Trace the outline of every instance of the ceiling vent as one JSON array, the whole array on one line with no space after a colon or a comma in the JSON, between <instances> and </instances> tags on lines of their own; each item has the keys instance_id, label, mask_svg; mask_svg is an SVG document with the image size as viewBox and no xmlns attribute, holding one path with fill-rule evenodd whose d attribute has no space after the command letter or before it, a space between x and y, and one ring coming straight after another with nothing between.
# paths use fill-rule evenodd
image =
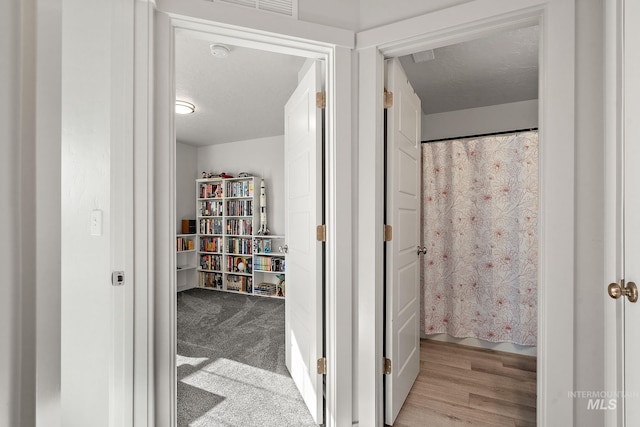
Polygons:
<instances>
[{"instance_id":1,"label":"ceiling vent","mask_svg":"<svg viewBox=\"0 0 640 427\"><path fill-rule=\"evenodd\" d=\"M292 17L297 19L298 15L298 0L213 0L214 2L221 3L231 4L250 8L286 16Z\"/></svg>"}]
</instances>

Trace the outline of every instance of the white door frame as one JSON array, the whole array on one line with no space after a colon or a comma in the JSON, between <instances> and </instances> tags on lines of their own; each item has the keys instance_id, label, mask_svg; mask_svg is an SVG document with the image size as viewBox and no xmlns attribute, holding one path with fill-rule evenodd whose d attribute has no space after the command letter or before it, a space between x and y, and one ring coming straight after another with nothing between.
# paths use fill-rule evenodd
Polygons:
<instances>
[{"instance_id":1,"label":"white door frame","mask_svg":"<svg viewBox=\"0 0 640 427\"><path fill-rule=\"evenodd\" d=\"M382 426L382 319L383 166L382 119L383 59L457 43L501 30L516 28L528 23L539 23L541 34L539 73L540 185L538 320L538 425L573 425L573 403L568 394L574 383L573 311L574 291L574 94L575 13L573 0L478 0L357 34L357 47L359 55L359 123L358 211L373 213L360 219L358 233L358 353L357 390L360 426Z\"/></svg>"},{"instance_id":2,"label":"white door frame","mask_svg":"<svg viewBox=\"0 0 640 427\"><path fill-rule=\"evenodd\" d=\"M349 425L352 421L352 345L351 330L352 312L351 165L351 73L353 32L294 20L234 6L202 1L159 0L155 12L149 3L136 8L136 23L140 23L140 31L136 33L137 60L141 61L135 71L136 112L141 118L137 125L140 138L136 146L135 168L141 183L137 188L142 196L136 197L137 211L147 218L140 236L148 252L136 249L136 253L144 258L135 268L149 286L136 288L136 385L135 419L140 425L175 426L176 390L175 354L176 350L175 309L176 292L174 243L175 235L175 134L173 106L175 95L174 70L174 32L185 29L199 31L205 36L215 35L217 41L291 54L324 59L326 64L327 119L326 123L325 178L327 239L326 244L326 352L327 361L325 426Z\"/></svg>"}]
</instances>

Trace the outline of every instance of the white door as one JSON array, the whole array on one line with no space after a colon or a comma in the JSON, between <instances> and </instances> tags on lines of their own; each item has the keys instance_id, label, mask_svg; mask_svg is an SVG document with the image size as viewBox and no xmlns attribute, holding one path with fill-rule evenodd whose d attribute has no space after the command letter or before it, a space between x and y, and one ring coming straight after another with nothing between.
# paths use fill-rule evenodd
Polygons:
<instances>
[{"instance_id":1,"label":"white door","mask_svg":"<svg viewBox=\"0 0 640 427\"><path fill-rule=\"evenodd\" d=\"M633 0L624 1L625 20L624 31L624 77L624 137L623 141L624 185L624 278L640 286L640 170L638 166L640 162L640 82L638 78L640 71L640 30L640 3ZM640 303L631 303L628 298L621 298L624 309L624 389L625 393L624 416L626 426L637 426L640 419L640 358L640 335L637 330L640 323Z\"/></svg>"},{"instance_id":2,"label":"white door","mask_svg":"<svg viewBox=\"0 0 640 427\"><path fill-rule=\"evenodd\" d=\"M626 280L625 284L616 283L621 288L629 288L632 281L640 287L640 221L637 216L640 211L640 122L640 81L639 77L640 68L640 3L632 0L608 4L608 24L616 30L608 32L609 40L608 48L616 51L616 65L610 65L608 108L615 110L614 120L608 117L609 132L607 146L607 206L610 219L607 224L607 253L610 254L605 268L611 280ZM608 410L606 426L636 426L640 417L640 363L640 336L637 325L640 325L640 302L631 302L627 296L623 295L608 304L615 304L615 310L608 309L608 314L615 329L607 329L606 356L605 369L613 365L615 370L606 371L607 390L610 394L602 404ZM613 291L609 286L609 295Z\"/></svg>"},{"instance_id":3,"label":"white door","mask_svg":"<svg viewBox=\"0 0 640 427\"><path fill-rule=\"evenodd\" d=\"M421 102L408 81L398 59L386 60L386 89L392 93L393 103L387 111L387 143L386 224L392 226L392 239L386 243L385 357L391 360L391 372L385 375L385 422L389 425L393 424L418 374L420 365L419 298L419 257L416 249L419 244L420 205L421 131Z\"/></svg>"},{"instance_id":4,"label":"white door","mask_svg":"<svg viewBox=\"0 0 640 427\"><path fill-rule=\"evenodd\" d=\"M287 240L285 325L286 365L316 423L323 423L323 378L317 372L317 360L323 357L323 329L322 244L316 240L316 226L322 223L322 110L316 107L316 93L321 91L321 80L320 63L316 62L303 78L285 106L285 233Z\"/></svg>"}]
</instances>

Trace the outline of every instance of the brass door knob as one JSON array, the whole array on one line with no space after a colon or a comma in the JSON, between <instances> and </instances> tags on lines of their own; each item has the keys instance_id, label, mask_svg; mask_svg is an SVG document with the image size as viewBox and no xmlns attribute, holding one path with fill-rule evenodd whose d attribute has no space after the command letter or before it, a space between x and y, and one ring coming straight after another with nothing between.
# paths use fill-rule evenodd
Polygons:
<instances>
[{"instance_id":1,"label":"brass door knob","mask_svg":"<svg viewBox=\"0 0 640 427\"><path fill-rule=\"evenodd\" d=\"M624 279L620 281L620 284L616 283L611 283L608 287L608 293L611 298L617 299L622 296L626 296L628 298L629 302L634 303L638 301L638 288L634 282L629 282L625 284Z\"/></svg>"}]
</instances>

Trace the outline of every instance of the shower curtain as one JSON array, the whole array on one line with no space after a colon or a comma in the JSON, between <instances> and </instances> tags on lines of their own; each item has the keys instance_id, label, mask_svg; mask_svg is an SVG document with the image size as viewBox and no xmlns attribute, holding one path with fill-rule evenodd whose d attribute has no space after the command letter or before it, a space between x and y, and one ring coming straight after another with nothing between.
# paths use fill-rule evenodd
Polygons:
<instances>
[{"instance_id":1,"label":"shower curtain","mask_svg":"<svg viewBox=\"0 0 640 427\"><path fill-rule=\"evenodd\" d=\"M422 207L422 243L427 252L422 258L421 281L422 312L421 325L425 334L446 333L455 337L473 337L494 342L508 342L524 345L536 345L537 329L537 289L538 241L537 237L538 199L538 133L534 131L519 133L422 144L423 168Z\"/></svg>"}]
</instances>

